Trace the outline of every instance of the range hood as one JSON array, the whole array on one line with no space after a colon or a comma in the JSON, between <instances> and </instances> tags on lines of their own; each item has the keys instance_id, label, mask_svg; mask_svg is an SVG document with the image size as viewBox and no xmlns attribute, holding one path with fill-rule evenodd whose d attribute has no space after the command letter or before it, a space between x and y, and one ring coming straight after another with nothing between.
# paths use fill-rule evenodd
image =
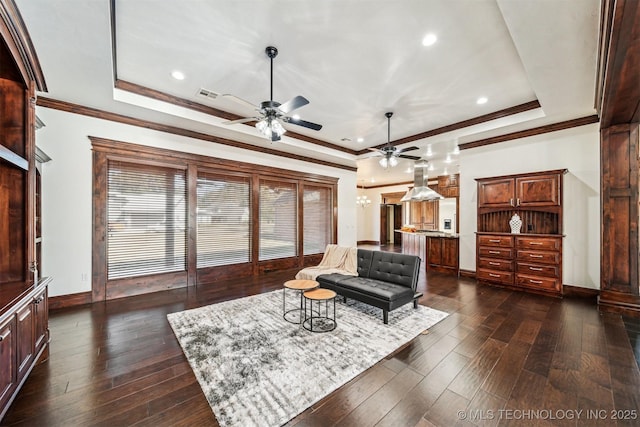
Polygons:
<instances>
[{"instance_id":1,"label":"range hood","mask_svg":"<svg viewBox=\"0 0 640 427\"><path fill-rule=\"evenodd\" d=\"M419 201L444 199L444 197L435 191L428 187L428 178L427 174L428 162L423 160L415 162L414 169L414 188L409 190L401 199L402 202L409 201Z\"/></svg>"}]
</instances>

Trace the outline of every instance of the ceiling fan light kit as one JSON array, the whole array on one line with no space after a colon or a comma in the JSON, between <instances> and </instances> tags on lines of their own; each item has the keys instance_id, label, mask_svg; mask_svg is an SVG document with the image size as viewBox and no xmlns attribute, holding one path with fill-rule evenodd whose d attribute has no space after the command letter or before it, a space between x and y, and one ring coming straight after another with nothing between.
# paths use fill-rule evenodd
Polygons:
<instances>
[{"instance_id":1,"label":"ceiling fan light kit","mask_svg":"<svg viewBox=\"0 0 640 427\"><path fill-rule=\"evenodd\" d=\"M244 105L249 106L259 113L260 115L256 117L249 117L223 122L225 124L247 123L256 120L255 127L260 133L272 141L279 141L286 131L281 122L289 123L308 128L317 131L321 129L322 125L302 120L296 117L289 117L288 114L297 109L308 104L308 100L302 96L297 96L282 104L273 100L273 60L278 54L277 48L269 45L265 50L266 55L270 58L270 100L262 102L259 107L241 98L228 94L222 95L231 98Z\"/></svg>"},{"instance_id":2,"label":"ceiling fan light kit","mask_svg":"<svg viewBox=\"0 0 640 427\"><path fill-rule=\"evenodd\" d=\"M398 158L404 158L414 160L419 160L420 157L406 155L402 153L410 151L418 150L419 148L415 146L399 149L391 144L390 135L390 120L393 115L392 111L385 113L388 123L388 140L386 145L380 149L376 148L368 148L368 150L376 152L376 156L383 156L379 161L380 166L386 169L390 167L395 167L398 163Z\"/></svg>"}]
</instances>

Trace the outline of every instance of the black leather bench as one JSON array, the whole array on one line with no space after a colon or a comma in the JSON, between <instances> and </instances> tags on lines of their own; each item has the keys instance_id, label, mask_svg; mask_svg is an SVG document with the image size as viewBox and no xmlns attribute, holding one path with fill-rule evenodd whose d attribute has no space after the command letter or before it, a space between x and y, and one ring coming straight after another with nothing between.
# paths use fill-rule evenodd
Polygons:
<instances>
[{"instance_id":1,"label":"black leather bench","mask_svg":"<svg viewBox=\"0 0 640 427\"><path fill-rule=\"evenodd\" d=\"M345 298L351 298L382 309L383 313L383 323L388 324L388 312L413 301L415 309L417 306L417 301L423 294L416 291L421 259L417 256L390 252L358 249L357 254L358 259L357 266L358 276L352 276L336 273L320 275L316 278L321 287L333 290Z\"/></svg>"}]
</instances>

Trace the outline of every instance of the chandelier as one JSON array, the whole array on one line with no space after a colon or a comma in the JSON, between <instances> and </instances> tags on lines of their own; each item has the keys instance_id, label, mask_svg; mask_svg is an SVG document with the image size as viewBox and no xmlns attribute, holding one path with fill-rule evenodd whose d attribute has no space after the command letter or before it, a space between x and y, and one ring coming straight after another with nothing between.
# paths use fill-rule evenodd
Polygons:
<instances>
[{"instance_id":1,"label":"chandelier","mask_svg":"<svg viewBox=\"0 0 640 427\"><path fill-rule=\"evenodd\" d=\"M363 195L358 195L356 198L356 205L362 207L360 208L365 208L369 206L371 203L371 201L366 195L362 194ZM364 191L364 185L363 183L362 188Z\"/></svg>"}]
</instances>

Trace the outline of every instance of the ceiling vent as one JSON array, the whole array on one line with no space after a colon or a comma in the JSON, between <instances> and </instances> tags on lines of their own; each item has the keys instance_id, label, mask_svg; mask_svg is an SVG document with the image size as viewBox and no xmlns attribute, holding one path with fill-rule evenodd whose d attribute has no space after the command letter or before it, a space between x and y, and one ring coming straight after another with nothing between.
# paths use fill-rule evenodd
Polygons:
<instances>
[{"instance_id":1,"label":"ceiling vent","mask_svg":"<svg viewBox=\"0 0 640 427\"><path fill-rule=\"evenodd\" d=\"M202 88L198 90L197 96L212 99L216 99L216 98L221 95L217 93L203 88Z\"/></svg>"}]
</instances>

